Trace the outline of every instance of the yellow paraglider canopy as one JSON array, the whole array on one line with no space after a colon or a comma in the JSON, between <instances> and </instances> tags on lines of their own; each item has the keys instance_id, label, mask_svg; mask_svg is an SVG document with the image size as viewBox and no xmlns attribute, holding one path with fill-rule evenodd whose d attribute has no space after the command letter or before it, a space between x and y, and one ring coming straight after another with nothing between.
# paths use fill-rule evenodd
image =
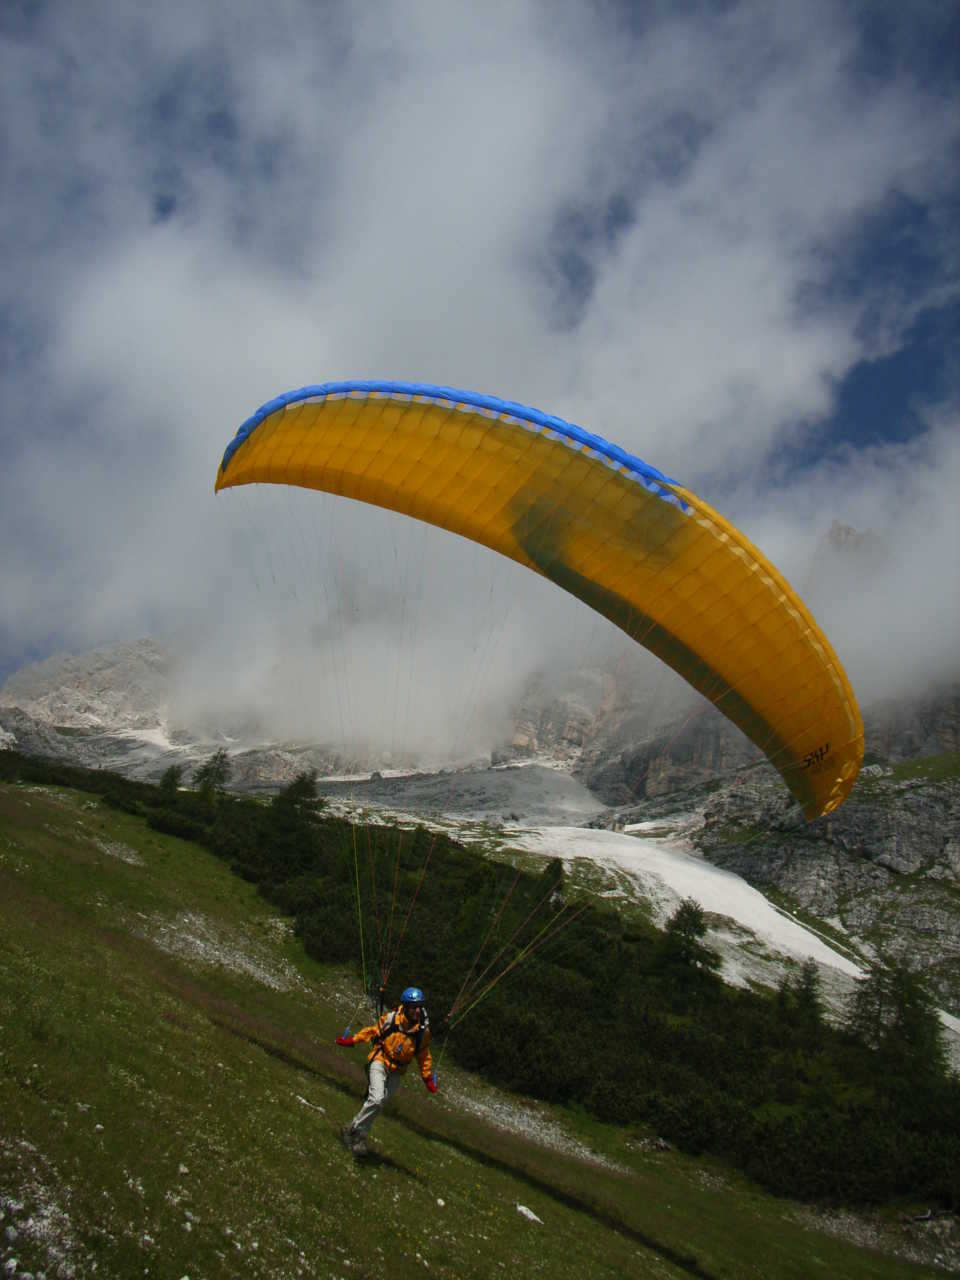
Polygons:
<instances>
[{"instance_id":1,"label":"yellow paraglider canopy","mask_svg":"<svg viewBox=\"0 0 960 1280\"><path fill-rule=\"evenodd\" d=\"M856 700L836 654L806 607L779 572L744 535L692 492L627 452L570 423L514 403L447 387L395 382L344 382L305 387L270 401L242 425L221 461L215 489L260 482L301 486L350 497L412 516L485 545L545 576L592 607L667 663L741 728L778 769L809 820L832 811L848 796L863 759L863 728Z\"/></svg>"}]
</instances>

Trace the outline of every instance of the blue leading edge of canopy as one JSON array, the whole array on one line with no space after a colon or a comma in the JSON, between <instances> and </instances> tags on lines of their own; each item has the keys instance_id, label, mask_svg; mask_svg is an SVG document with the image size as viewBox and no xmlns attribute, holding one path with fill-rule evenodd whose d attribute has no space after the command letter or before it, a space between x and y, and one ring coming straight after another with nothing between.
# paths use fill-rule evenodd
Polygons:
<instances>
[{"instance_id":1,"label":"blue leading edge of canopy","mask_svg":"<svg viewBox=\"0 0 960 1280\"><path fill-rule=\"evenodd\" d=\"M432 400L466 405L499 415L503 414L555 433L566 440L595 452L609 463L626 469L662 498L686 509L686 505L668 486L677 486L677 482L622 448L574 424L524 405L492 396L441 385L399 381L354 380L310 385L279 395L264 404L242 424L223 455L220 471L225 472L233 455L259 425L272 414L296 402L332 396L375 394L402 397L422 397Z\"/></svg>"}]
</instances>

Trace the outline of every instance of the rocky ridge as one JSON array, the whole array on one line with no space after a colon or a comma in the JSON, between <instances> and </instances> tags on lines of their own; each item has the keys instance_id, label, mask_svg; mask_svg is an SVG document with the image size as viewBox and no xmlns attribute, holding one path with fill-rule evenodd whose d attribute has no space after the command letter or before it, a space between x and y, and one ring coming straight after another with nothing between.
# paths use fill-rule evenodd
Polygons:
<instances>
[{"instance_id":1,"label":"rocky ridge","mask_svg":"<svg viewBox=\"0 0 960 1280\"><path fill-rule=\"evenodd\" d=\"M946 754L897 766L869 766L846 803L831 816L806 825L785 807L772 782L767 797L753 789L726 788L704 804L702 825L691 833L694 844L712 862L733 871L764 892L824 926L868 959L911 959L922 968L946 1011L960 1015L960 755Z\"/></svg>"},{"instance_id":2,"label":"rocky ridge","mask_svg":"<svg viewBox=\"0 0 960 1280\"><path fill-rule=\"evenodd\" d=\"M85 655L56 657L14 673L0 688L0 743L33 754L95 768L111 769L141 780L156 781L171 764L181 766L187 774L220 747L230 752L233 787L242 790L275 789L293 780L299 772L313 767L321 773L353 770L367 762L342 759L335 751L320 744L264 742L255 725L205 723L203 716L189 724L174 708L178 666L174 654L150 639L142 639L130 644L105 647Z\"/></svg>"},{"instance_id":3,"label":"rocky ridge","mask_svg":"<svg viewBox=\"0 0 960 1280\"><path fill-rule=\"evenodd\" d=\"M166 712L170 681L176 663L170 652L150 639L142 639L131 644L104 647L83 655L61 655L27 666L9 676L0 689L0 709L18 708L42 725L93 730L149 729L158 725Z\"/></svg>"}]
</instances>

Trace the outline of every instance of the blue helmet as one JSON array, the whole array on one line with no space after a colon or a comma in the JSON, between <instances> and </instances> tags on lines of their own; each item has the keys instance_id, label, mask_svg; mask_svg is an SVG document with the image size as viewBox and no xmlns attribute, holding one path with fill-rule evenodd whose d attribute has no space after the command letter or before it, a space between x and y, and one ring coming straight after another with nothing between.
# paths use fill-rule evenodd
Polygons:
<instances>
[{"instance_id":1,"label":"blue helmet","mask_svg":"<svg viewBox=\"0 0 960 1280\"><path fill-rule=\"evenodd\" d=\"M418 987L412 986L405 989L401 995L401 1003L405 1004L422 1005L424 1002L424 996L423 991Z\"/></svg>"}]
</instances>

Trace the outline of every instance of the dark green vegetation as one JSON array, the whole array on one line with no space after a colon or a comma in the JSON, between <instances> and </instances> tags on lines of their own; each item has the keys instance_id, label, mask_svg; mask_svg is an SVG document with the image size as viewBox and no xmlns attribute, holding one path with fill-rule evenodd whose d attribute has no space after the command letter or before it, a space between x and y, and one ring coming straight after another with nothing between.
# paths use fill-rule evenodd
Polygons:
<instances>
[{"instance_id":1,"label":"dark green vegetation","mask_svg":"<svg viewBox=\"0 0 960 1280\"><path fill-rule=\"evenodd\" d=\"M685 1152L718 1155L779 1195L873 1205L903 1197L955 1210L960 1204L960 1082L946 1070L936 1013L921 984L909 973L878 972L863 985L843 1031L825 1024L812 974L767 995L730 989L717 978L696 911L685 903L665 933L596 902L565 903L562 868L550 861L539 875L484 860L441 835L370 825L356 827L325 814L304 777L269 803L227 795L215 766L206 772L194 792L134 783L102 773L71 770L4 753L0 765L5 777L93 789L114 809L144 818L152 830L198 841L255 886L264 898L292 917L307 953L319 962L357 964L363 942L367 988L385 978L389 1000L411 980L427 988L435 1024L435 1049L446 1058L516 1092L575 1109L637 1133L655 1131ZM493 962L472 1009L461 999L445 1042L440 1016L454 1006L464 981ZM521 964L490 989L486 984L538 938ZM359 1020L373 1017L369 1002Z\"/></svg>"}]
</instances>

